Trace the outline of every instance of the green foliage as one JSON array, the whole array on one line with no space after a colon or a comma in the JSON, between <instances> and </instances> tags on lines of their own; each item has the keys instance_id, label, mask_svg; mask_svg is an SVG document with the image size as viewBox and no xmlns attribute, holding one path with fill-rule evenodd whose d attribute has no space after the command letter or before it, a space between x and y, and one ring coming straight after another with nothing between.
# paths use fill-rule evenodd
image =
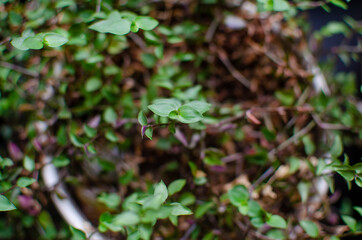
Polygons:
<instances>
[{"instance_id":1,"label":"green foliage","mask_svg":"<svg viewBox=\"0 0 362 240\"><path fill-rule=\"evenodd\" d=\"M97 200L102 203L106 205L109 209L114 209L118 207L121 202L121 199L118 194L114 193L104 193L104 192L99 195L101 196L98 196Z\"/></svg>"},{"instance_id":2,"label":"green foliage","mask_svg":"<svg viewBox=\"0 0 362 240\"><path fill-rule=\"evenodd\" d=\"M345 215L342 215L341 217L342 219L348 226L352 232L355 232L357 228L357 221L353 218L349 216Z\"/></svg>"},{"instance_id":3,"label":"green foliage","mask_svg":"<svg viewBox=\"0 0 362 240\"><path fill-rule=\"evenodd\" d=\"M152 17L146 16L138 16L131 12L123 12L113 11L103 20L97 22L91 25L89 29L99 32L104 33L109 33L117 35L123 35L127 34L131 31L134 32L138 32L139 29L148 30L153 30L158 25L158 21Z\"/></svg>"},{"instance_id":4,"label":"green foliage","mask_svg":"<svg viewBox=\"0 0 362 240\"><path fill-rule=\"evenodd\" d=\"M184 179L180 179L173 181L168 187L168 193L170 196L173 195L178 192L182 190L182 189L185 185L186 184L186 180Z\"/></svg>"},{"instance_id":5,"label":"green foliage","mask_svg":"<svg viewBox=\"0 0 362 240\"><path fill-rule=\"evenodd\" d=\"M286 222L281 216L277 215L273 215L271 216L270 216L266 222L269 226L276 228L285 228L287 227L287 223Z\"/></svg>"},{"instance_id":6,"label":"green foliage","mask_svg":"<svg viewBox=\"0 0 362 240\"><path fill-rule=\"evenodd\" d=\"M29 171L32 172L35 168L35 164L34 160L29 157L30 156L25 156L23 163L24 168Z\"/></svg>"},{"instance_id":7,"label":"green foliage","mask_svg":"<svg viewBox=\"0 0 362 240\"><path fill-rule=\"evenodd\" d=\"M260 207L260 206L256 201L250 200L249 192L245 186L241 185L237 185L228 191L228 197L232 205L236 206L241 214L246 215L250 218L250 222L254 227L258 228L262 227L265 223L274 228L281 228L283 229L287 227L287 223L281 216L268 213Z\"/></svg>"},{"instance_id":8,"label":"green foliage","mask_svg":"<svg viewBox=\"0 0 362 240\"><path fill-rule=\"evenodd\" d=\"M0 195L0 211L8 211L15 210L16 208L4 195Z\"/></svg>"},{"instance_id":9,"label":"green foliage","mask_svg":"<svg viewBox=\"0 0 362 240\"><path fill-rule=\"evenodd\" d=\"M36 179L32 178L24 177L20 177L17 181L17 185L20 187L26 187L34 183L35 181L36 183Z\"/></svg>"},{"instance_id":10,"label":"green foliage","mask_svg":"<svg viewBox=\"0 0 362 240\"><path fill-rule=\"evenodd\" d=\"M209 239L232 238L241 232L246 239L262 238L283 239L293 236L299 239L320 238L335 238L332 225L327 227L311 214L303 221L299 209L315 204L328 220L330 207L311 200L320 196L314 182L324 179L333 193L334 189L333 174L340 174L351 188L353 183L362 188L362 163L350 163L347 154L343 162L344 147L362 137L360 112L354 95L359 90L353 73L339 73L335 75L332 64L320 64L326 76L329 91L318 93L310 85L315 73L304 62L305 43L301 37L307 26L297 11L320 6L328 11L331 5L346 9L349 1L335 0L314 1L308 0L276 0L234 1L203 0L199 1L129 1L5 1L0 16L0 141L0 181L0 211L6 212L0 220L0 239L26 239L25 233L32 232L37 239L86 239L86 233L64 223L49 207L49 194L45 194L41 174L44 166L51 164L58 168L61 179L59 183L71 188L78 203L100 215L98 229L117 238L138 239L169 238ZM346 16L341 22L330 22L313 34L317 44L323 44L324 39L338 34L346 38L362 33L361 23ZM336 56L346 64L359 60L359 46L335 49ZM358 234L360 222L352 217L352 205L348 205L340 217L352 232L346 234ZM235 30L233 25L241 22L247 27ZM268 13L254 13L253 2L259 11ZM356 213L362 214L361 207L355 206ZM53 191L62 199L62 192ZM152 141L142 140L145 136Z\"/></svg>"},{"instance_id":11,"label":"green foliage","mask_svg":"<svg viewBox=\"0 0 362 240\"><path fill-rule=\"evenodd\" d=\"M87 238L84 232L82 232L82 231L71 226L69 226L70 230L72 234L72 238L70 239L75 240L86 240Z\"/></svg>"},{"instance_id":12,"label":"green foliage","mask_svg":"<svg viewBox=\"0 0 362 240\"><path fill-rule=\"evenodd\" d=\"M178 202L174 202L166 201L169 195L169 191L164 183L162 181L154 186L153 194L148 194L134 193L125 199L122 206L123 210L121 214L112 215L107 212L103 213L100 220L99 230L103 232L109 230L116 232L126 230L130 235L138 233L139 231L141 239L149 239L152 232L152 226L155 225L158 219L169 219L171 220L180 216L193 214L190 209ZM113 197L109 195L107 196L102 196L98 199L107 204L114 204ZM180 184L181 180L178 180L172 183L174 184L169 186L169 189L181 190Z\"/></svg>"},{"instance_id":13,"label":"green foliage","mask_svg":"<svg viewBox=\"0 0 362 240\"><path fill-rule=\"evenodd\" d=\"M62 156L58 156L54 158L52 162L55 165L53 166L60 167L64 167L68 165L69 165L70 161L69 158L66 157L61 155Z\"/></svg>"},{"instance_id":14,"label":"green foliage","mask_svg":"<svg viewBox=\"0 0 362 240\"><path fill-rule=\"evenodd\" d=\"M319 236L319 229L317 225L313 222L308 220L301 220L300 223L301 226L307 234L311 237L315 238Z\"/></svg>"},{"instance_id":15,"label":"green foliage","mask_svg":"<svg viewBox=\"0 0 362 240\"><path fill-rule=\"evenodd\" d=\"M33 49L37 50L43 48L43 46L47 46L53 48L59 47L63 45L68 42L68 39L62 35L57 33L53 33L49 32L51 33L39 33L35 35L25 36L14 38L11 42L12 45L18 49L23 50ZM25 35L27 34L22 34Z\"/></svg>"}]
</instances>

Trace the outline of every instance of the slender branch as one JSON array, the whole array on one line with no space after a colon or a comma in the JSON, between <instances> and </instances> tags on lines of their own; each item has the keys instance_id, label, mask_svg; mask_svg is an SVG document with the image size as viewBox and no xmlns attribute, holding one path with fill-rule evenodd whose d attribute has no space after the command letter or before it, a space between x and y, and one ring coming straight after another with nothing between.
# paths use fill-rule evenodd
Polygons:
<instances>
[{"instance_id":1,"label":"slender branch","mask_svg":"<svg viewBox=\"0 0 362 240\"><path fill-rule=\"evenodd\" d=\"M5 44L7 42L11 40L11 39L12 38L9 37L5 38L2 42L1 40L0 45Z\"/></svg>"},{"instance_id":2,"label":"slender branch","mask_svg":"<svg viewBox=\"0 0 362 240\"><path fill-rule=\"evenodd\" d=\"M97 0L96 13L99 13L101 9L101 6L102 0Z\"/></svg>"},{"instance_id":3,"label":"slender branch","mask_svg":"<svg viewBox=\"0 0 362 240\"><path fill-rule=\"evenodd\" d=\"M8 68L23 74L26 75L36 78L39 77L39 73L35 72L19 66L6 62L2 61L1 60L0 65L1 67Z\"/></svg>"},{"instance_id":4,"label":"slender branch","mask_svg":"<svg viewBox=\"0 0 362 240\"><path fill-rule=\"evenodd\" d=\"M232 154L222 158L221 160L223 163L227 163L239 160L240 159L244 156L243 155L242 153L235 153L233 154Z\"/></svg>"},{"instance_id":5,"label":"slender branch","mask_svg":"<svg viewBox=\"0 0 362 240\"><path fill-rule=\"evenodd\" d=\"M233 122L241 119L245 117L245 114L244 113L233 117L227 118L223 120L220 121L220 122L210 125L206 126L209 128L219 128L224 125L228 123L232 123Z\"/></svg>"},{"instance_id":6,"label":"slender branch","mask_svg":"<svg viewBox=\"0 0 362 240\"><path fill-rule=\"evenodd\" d=\"M290 111L307 112L311 112L315 110L313 107L307 106L298 106L292 107L294 106L288 107L281 106L277 107L253 107L249 109L243 109L250 112L248 113L259 112L277 112ZM234 122L241 119L245 117L246 113L243 113L238 115L228 118L222 120L218 123L210 125L207 127L218 128L226 124Z\"/></svg>"},{"instance_id":7,"label":"slender branch","mask_svg":"<svg viewBox=\"0 0 362 240\"><path fill-rule=\"evenodd\" d=\"M17 185L14 185L12 186L8 189L5 191L1 193L0 194L0 195L4 195L11 191L17 187Z\"/></svg>"},{"instance_id":8,"label":"slender branch","mask_svg":"<svg viewBox=\"0 0 362 240\"><path fill-rule=\"evenodd\" d=\"M217 16L212 22L209 27L206 33L205 38L205 39L207 42L211 42L211 40L212 40L216 30L219 24L220 20Z\"/></svg>"},{"instance_id":9,"label":"slender branch","mask_svg":"<svg viewBox=\"0 0 362 240\"><path fill-rule=\"evenodd\" d=\"M140 38L137 34L133 33L132 33L128 35L130 36L129 37L144 51L148 50L147 49L146 45L142 38Z\"/></svg>"},{"instance_id":10,"label":"slender branch","mask_svg":"<svg viewBox=\"0 0 362 240\"><path fill-rule=\"evenodd\" d=\"M354 53L362 53L362 48L357 46L341 46L337 47L334 47L332 48L332 52L337 53L343 52Z\"/></svg>"},{"instance_id":11,"label":"slender branch","mask_svg":"<svg viewBox=\"0 0 362 240\"><path fill-rule=\"evenodd\" d=\"M218 57L225 66L227 69L236 80L237 80L243 85L247 88L250 89L251 85L249 80L244 77L232 64L228 58L226 52L222 49L218 49L216 50Z\"/></svg>"},{"instance_id":12,"label":"slender branch","mask_svg":"<svg viewBox=\"0 0 362 240\"><path fill-rule=\"evenodd\" d=\"M148 127L159 127L168 126L172 123L161 123L159 124L152 124L146 126Z\"/></svg>"},{"instance_id":13,"label":"slender branch","mask_svg":"<svg viewBox=\"0 0 362 240\"><path fill-rule=\"evenodd\" d=\"M194 224L196 223L192 224L190 228L188 229L184 235L180 240L185 240L189 239L189 237L195 229L196 228L196 224Z\"/></svg>"},{"instance_id":14,"label":"slender branch","mask_svg":"<svg viewBox=\"0 0 362 240\"><path fill-rule=\"evenodd\" d=\"M275 169L274 167L271 167L261 175L252 185L249 189L249 193L252 193L255 188L259 185L272 174L274 173Z\"/></svg>"},{"instance_id":15,"label":"slender branch","mask_svg":"<svg viewBox=\"0 0 362 240\"><path fill-rule=\"evenodd\" d=\"M271 150L268 154L269 157L273 156L276 153L284 149L296 140L298 139L309 132L310 131L311 131L316 124L314 121L311 121L308 125L295 134L291 137L282 143L277 147Z\"/></svg>"},{"instance_id":16,"label":"slender branch","mask_svg":"<svg viewBox=\"0 0 362 240\"><path fill-rule=\"evenodd\" d=\"M317 114L312 114L312 116L314 120L320 128L324 129L337 130L348 130L351 129L347 126L339 124L334 124L322 122L322 121Z\"/></svg>"},{"instance_id":17,"label":"slender branch","mask_svg":"<svg viewBox=\"0 0 362 240\"><path fill-rule=\"evenodd\" d=\"M354 236L358 236L362 235L362 231L358 232L350 232L338 235L337 236L337 237L342 238Z\"/></svg>"}]
</instances>

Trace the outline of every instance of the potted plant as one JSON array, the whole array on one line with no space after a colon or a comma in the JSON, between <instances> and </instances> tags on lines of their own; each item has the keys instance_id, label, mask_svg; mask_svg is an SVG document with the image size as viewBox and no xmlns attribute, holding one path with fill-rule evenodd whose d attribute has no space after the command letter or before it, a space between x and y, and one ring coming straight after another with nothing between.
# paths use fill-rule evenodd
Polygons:
<instances>
[{"instance_id":1,"label":"potted plant","mask_svg":"<svg viewBox=\"0 0 362 240\"><path fill-rule=\"evenodd\" d=\"M352 94L356 88L351 77L324 77L310 50L303 27L307 21L296 14L309 7L347 6L344 1L336 0L323 2L274 0L242 1L90 1L67 1L33 1L22 3L7 1L1 7L1 58L0 67L1 88L0 113L2 117L1 140L6 147L1 148L1 187L0 210L7 211L0 223L1 238L34 239L178 239L305 239L316 238L333 239L360 234L360 224L355 216L362 213L361 206L353 206L355 213L339 215L331 206L334 196L333 176L339 174L347 183L362 186L361 163L351 163L343 151L343 143L356 139L361 131L361 113ZM318 40L335 33L360 33L360 24L350 18L347 24L335 23L316 34Z\"/></svg>"}]
</instances>

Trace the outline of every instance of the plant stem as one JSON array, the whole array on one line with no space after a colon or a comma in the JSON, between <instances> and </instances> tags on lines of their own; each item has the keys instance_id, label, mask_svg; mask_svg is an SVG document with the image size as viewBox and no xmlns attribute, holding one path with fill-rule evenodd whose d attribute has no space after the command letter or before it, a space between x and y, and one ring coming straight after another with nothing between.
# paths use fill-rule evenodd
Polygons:
<instances>
[{"instance_id":1,"label":"plant stem","mask_svg":"<svg viewBox=\"0 0 362 240\"><path fill-rule=\"evenodd\" d=\"M270 157L274 155L278 152L284 149L292 143L301 137L306 134L311 130L313 129L313 127L317 124L313 121L311 121L308 125L295 134L291 137L282 143L277 147L271 150L268 154L269 158Z\"/></svg>"},{"instance_id":2,"label":"plant stem","mask_svg":"<svg viewBox=\"0 0 362 240\"><path fill-rule=\"evenodd\" d=\"M39 73L35 72L19 66L6 62L2 61L0 63L1 68L2 67L8 68L23 74L26 75L28 75L35 78L39 77Z\"/></svg>"}]
</instances>

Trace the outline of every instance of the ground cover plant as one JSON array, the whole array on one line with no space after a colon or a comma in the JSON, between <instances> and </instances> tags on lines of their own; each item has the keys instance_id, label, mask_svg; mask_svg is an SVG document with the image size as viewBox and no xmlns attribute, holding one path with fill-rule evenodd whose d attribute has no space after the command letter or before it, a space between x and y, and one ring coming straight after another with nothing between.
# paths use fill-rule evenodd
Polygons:
<instances>
[{"instance_id":1,"label":"ground cover plant","mask_svg":"<svg viewBox=\"0 0 362 240\"><path fill-rule=\"evenodd\" d=\"M296 0L220 1L216 0L182 1L112 1L108 0L86 1L65 0L61 1L19 1L3 0L0 4L0 180L0 239L94 239L96 235L106 239L342 239L362 235L362 205L345 204L339 209L332 205L340 197L334 187L334 176L341 176L349 188L362 188L362 163L344 154L344 146L361 145L362 121L357 94L361 91L352 73L333 72L333 60L338 57L346 64L360 59L361 43L353 45L352 38L362 34L362 24L347 15L342 22L331 22L311 35L303 10L322 6L328 12L332 6L347 9L349 1L335 0L318 1ZM90 234L67 223L55 207L53 195L60 199L68 197L56 187L48 188L41 170L50 165L55 166L60 177L58 185L65 184L76 204L101 235ZM310 52L323 44L323 40L336 34L344 34L343 44L324 62L318 63Z\"/></svg>"}]
</instances>

